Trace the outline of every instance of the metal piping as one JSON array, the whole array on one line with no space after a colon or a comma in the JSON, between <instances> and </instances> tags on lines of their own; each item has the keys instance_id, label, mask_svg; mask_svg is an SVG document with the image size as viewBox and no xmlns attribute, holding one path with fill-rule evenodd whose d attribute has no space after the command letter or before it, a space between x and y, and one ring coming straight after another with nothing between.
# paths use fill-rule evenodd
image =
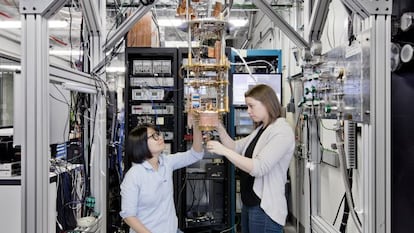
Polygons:
<instances>
[{"instance_id":1,"label":"metal piping","mask_svg":"<svg viewBox=\"0 0 414 233\"><path fill-rule=\"evenodd\" d=\"M254 20L255 12L254 12L249 15L249 25L247 33L247 38L243 43L241 47L241 49L246 49L249 44L250 43L253 30Z\"/></svg>"}]
</instances>

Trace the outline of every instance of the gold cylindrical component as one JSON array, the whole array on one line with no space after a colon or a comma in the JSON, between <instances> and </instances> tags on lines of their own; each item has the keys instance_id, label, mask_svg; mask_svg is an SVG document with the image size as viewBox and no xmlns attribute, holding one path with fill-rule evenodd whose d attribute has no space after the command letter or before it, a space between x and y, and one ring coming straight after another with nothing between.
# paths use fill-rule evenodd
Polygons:
<instances>
[{"instance_id":1,"label":"gold cylindrical component","mask_svg":"<svg viewBox=\"0 0 414 233\"><path fill-rule=\"evenodd\" d=\"M199 126L200 130L205 131L209 131L214 130L219 123L219 117L218 112L214 111L206 110L207 111L200 112L199 115Z\"/></svg>"}]
</instances>

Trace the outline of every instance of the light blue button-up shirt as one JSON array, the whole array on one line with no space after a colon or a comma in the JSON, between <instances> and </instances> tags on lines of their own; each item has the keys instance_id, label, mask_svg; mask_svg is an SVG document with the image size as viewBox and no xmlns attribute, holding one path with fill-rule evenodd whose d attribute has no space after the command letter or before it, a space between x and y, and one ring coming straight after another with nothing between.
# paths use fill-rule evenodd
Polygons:
<instances>
[{"instance_id":1,"label":"light blue button-up shirt","mask_svg":"<svg viewBox=\"0 0 414 233\"><path fill-rule=\"evenodd\" d=\"M178 228L178 224L173 197L173 171L189 165L203 158L203 152L199 153L192 149L186 152L181 152L171 155L161 155L159 159L159 168L156 172L151 165L146 161L141 164L134 164L126 174L121 185L121 192L122 200L120 216L124 218L132 216L136 216L152 233L176 233ZM134 233L133 229L130 229L130 233Z\"/></svg>"}]
</instances>

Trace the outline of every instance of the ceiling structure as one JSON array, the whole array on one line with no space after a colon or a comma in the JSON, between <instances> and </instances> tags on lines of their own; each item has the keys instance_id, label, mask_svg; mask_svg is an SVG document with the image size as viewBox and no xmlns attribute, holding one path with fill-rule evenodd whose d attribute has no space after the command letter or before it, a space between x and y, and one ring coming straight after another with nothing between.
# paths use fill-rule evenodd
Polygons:
<instances>
[{"instance_id":1,"label":"ceiling structure","mask_svg":"<svg viewBox=\"0 0 414 233\"><path fill-rule=\"evenodd\" d=\"M50 30L50 49L52 55L61 56L68 56L76 61L78 56L82 56L82 51L86 45L85 41L82 37L82 32L84 25L82 18L82 12L79 0L68 0L67 4L49 20ZM177 8L181 2L186 0L158 0L152 10L153 19L160 33L160 39L161 45L165 45L165 41L186 41L188 38L187 34L183 28L178 26L164 26L161 22L166 20L171 21L177 19ZM258 10L250 0L236 0L231 1L230 20L234 19L243 20L247 23L243 25L233 26L230 23L227 39L230 43L235 40L246 40L248 37L248 32L252 17ZM106 0L106 29L107 31L103 38L108 38L116 31L118 26L125 20L127 16L137 8L145 0ZM0 36L5 36L14 39L20 37L20 28L16 27L6 26L14 22L20 21L19 4L19 0L0 0L0 25ZM292 6L291 1L281 0L274 0L270 3L274 6ZM211 0L211 5L216 2Z\"/></svg>"}]
</instances>

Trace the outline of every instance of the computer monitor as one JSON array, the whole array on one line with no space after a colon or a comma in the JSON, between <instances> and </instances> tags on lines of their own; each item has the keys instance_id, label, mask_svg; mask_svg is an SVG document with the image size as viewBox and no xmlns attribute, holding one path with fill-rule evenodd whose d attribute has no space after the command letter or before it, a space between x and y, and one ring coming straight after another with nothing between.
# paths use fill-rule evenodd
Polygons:
<instances>
[{"instance_id":1,"label":"computer monitor","mask_svg":"<svg viewBox=\"0 0 414 233\"><path fill-rule=\"evenodd\" d=\"M265 84L273 88L281 104L283 99L281 99L282 93L282 73L262 74L264 73L252 74L252 75L244 73L234 73L233 76L233 105L245 105L245 100L244 93L252 87L258 84Z\"/></svg>"}]
</instances>

